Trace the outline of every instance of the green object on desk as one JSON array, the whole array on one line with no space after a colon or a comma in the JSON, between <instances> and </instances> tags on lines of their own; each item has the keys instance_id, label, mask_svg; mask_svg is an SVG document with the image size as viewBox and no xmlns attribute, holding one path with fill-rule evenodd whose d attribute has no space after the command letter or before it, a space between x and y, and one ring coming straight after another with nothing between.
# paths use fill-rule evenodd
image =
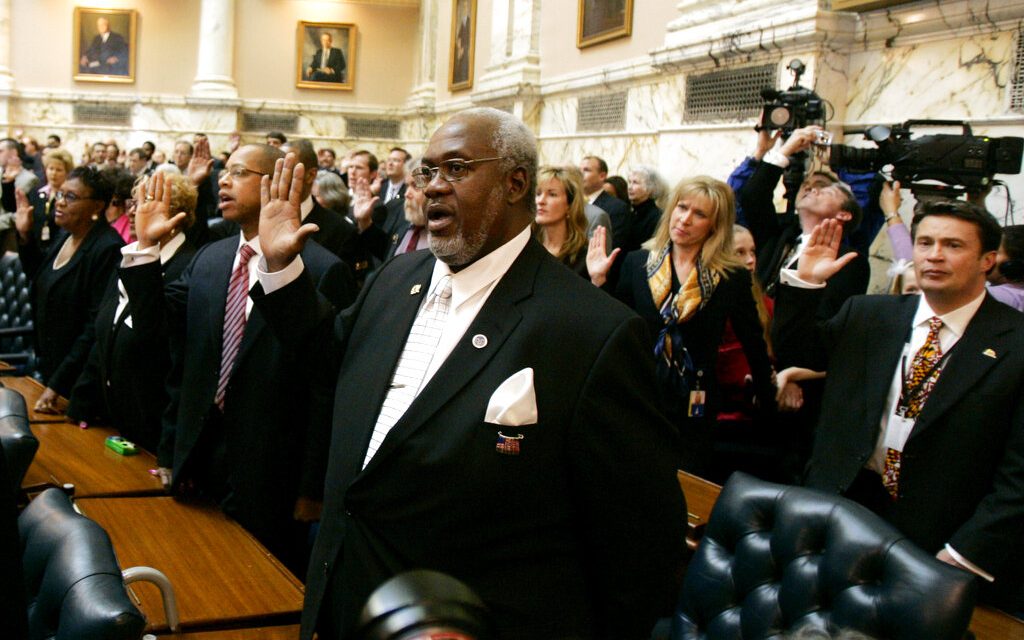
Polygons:
<instances>
[{"instance_id":1,"label":"green object on desk","mask_svg":"<svg viewBox=\"0 0 1024 640\"><path fill-rule=\"evenodd\" d=\"M126 456L135 455L138 453L135 444L119 436L108 436L105 441L106 446L117 453Z\"/></svg>"}]
</instances>

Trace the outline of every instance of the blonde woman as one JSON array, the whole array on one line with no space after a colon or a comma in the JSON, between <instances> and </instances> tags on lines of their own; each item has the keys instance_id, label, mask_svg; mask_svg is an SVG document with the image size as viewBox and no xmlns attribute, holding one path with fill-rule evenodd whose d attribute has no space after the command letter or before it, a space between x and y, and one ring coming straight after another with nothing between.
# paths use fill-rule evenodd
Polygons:
<instances>
[{"instance_id":1,"label":"blonde woman","mask_svg":"<svg viewBox=\"0 0 1024 640\"><path fill-rule=\"evenodd\" d=\"M536 238L549 252L564 264L584 277L588 277L586 256L588 252L587 221L584 211L585 199L582 195L581 177L575 168L547 166L539 169L536 196L536 216L533 229Z\"/></svg>"},{"instance_id":2,"label":"blonde woman","mask_svg":"<svg viewBox=\"0 0 1024 640\"><path fill-rule=\"evenodd\" d=\"M724 182L705 176L683 179L674 189L653 236L640 250L627 254L615 294L648 322L654 342L652 346L669 413L673 416L683 438L682 468L707 478L722 479L713 461L713 432L719 404L718 385L715 373L718 350L728 320L742 345L753 376L756 398L766 406L774 400L770 363L753 293L750 274L737 257L733 245L735 206L733 191ZM602 286L615 255L603 257L603 238L595 234L588 255L591 281Z\"/></svg>"}]
</instances>

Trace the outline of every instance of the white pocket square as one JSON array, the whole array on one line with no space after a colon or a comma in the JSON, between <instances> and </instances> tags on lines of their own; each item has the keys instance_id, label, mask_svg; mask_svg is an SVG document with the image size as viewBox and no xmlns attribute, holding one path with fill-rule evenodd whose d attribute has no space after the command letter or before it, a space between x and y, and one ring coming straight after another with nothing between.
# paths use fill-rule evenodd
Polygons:
<instances>
[{"instance_id":1,"label":"white pocket square","mask_svg":"<svg viewBox=\"0 0 1024 640\"><path fill-rule=\"evenodd\" d=\"M538 416L532 368L525 368L506 379L494 392L489 400L485 416L485 422L506 426L520 426L536 424L538 420Z\"/></svg>"}]
</instances>

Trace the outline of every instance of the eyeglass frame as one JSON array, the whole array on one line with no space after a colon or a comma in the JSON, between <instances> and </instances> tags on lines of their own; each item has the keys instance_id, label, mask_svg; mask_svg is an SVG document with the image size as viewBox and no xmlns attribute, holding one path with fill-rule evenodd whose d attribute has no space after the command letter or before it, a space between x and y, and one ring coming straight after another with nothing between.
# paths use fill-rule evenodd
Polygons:
<instances>
[{"instance_id":1,"label":"eyeglass frame","mask_svg":"<svg viewBox=\"0 0 1024 640\"><path fill-rule=\"evenodd\" d=\"M68 192L63 190L58 190L54 192L53 200L55 203L60 200L64 200L68 204L73 204L79 201L88 200L94 200L98 199L92 196L87 197L81 196L72 192ZM68 198L69 195L73 197Z\"/></svg>"},{"instance_id":2,"label":"eyeglass frame","mask_svg":"<svg viewBox=\"0 0 1024 640\"><path fill-rule=\"evenodd\" d=\"M225 177L229 177L233 180L241 179L245 177L249 174L255 174L261 176L261 177L271 175L270 173L266 173L250 169L241 165L235 165L231 168L225 168L225 172L221 179ZM236 172L240 172L240 175L235 175Z\"/></svg>"},{"instance_id":3,"label":"eyeglass frame","mask_svg":"<svg viewBox=\"0 0 1024 640\"><path fill-rule=\"evenodd\" d=\"M438 165L433 167L421 164L410 172L415 187L419 189L426 189L433 180L439 175L445 181L449 183L455 183L464 180L468 175L453 177L446 174L448 170L445 166L449 166L453 163L459 163L464 164L470 167L474 164L501 160L505 160L503 156L468 160L460 158L453 158L441 161ZM424 172L429 172L429 178Z\"/></svg>"}]
</instances>

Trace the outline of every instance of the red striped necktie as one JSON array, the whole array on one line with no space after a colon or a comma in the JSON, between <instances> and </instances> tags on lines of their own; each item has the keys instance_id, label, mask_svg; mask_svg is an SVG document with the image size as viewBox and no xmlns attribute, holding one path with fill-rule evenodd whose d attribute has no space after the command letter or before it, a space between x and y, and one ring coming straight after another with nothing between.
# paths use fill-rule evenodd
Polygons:
<instances>
[{"instance_id":1,"label":"red striped necktie","mask_svg":"<svg viewBox=\"0 0 1024 640\"><path fill-rule=\"evenodd\" d=\"M245 312L249 286L249 276L248 263L256 253L254 249L246 243L239 248L239 262L231 276L225 308L222 353L219 379L214 401L223 412L226 389L231 377L235 359L238 353L244 332L246 321Z\"/></svg>"}]
</instances>

